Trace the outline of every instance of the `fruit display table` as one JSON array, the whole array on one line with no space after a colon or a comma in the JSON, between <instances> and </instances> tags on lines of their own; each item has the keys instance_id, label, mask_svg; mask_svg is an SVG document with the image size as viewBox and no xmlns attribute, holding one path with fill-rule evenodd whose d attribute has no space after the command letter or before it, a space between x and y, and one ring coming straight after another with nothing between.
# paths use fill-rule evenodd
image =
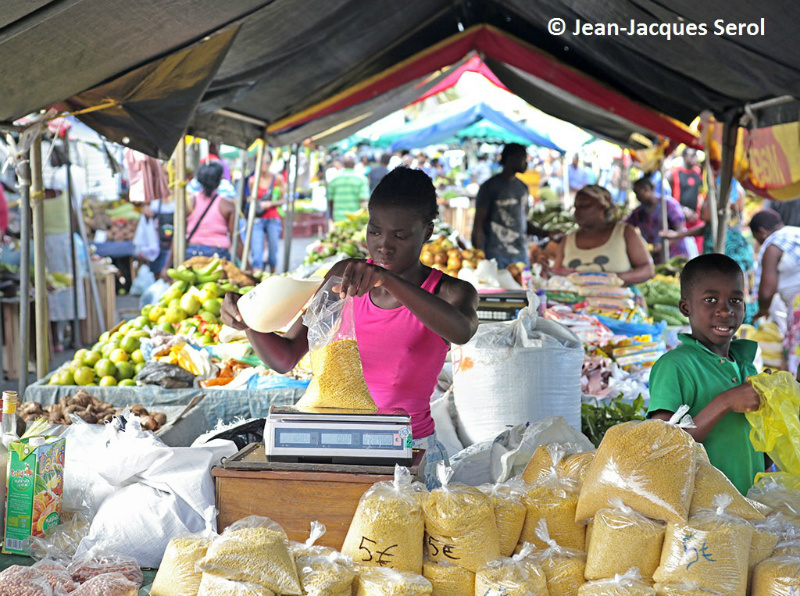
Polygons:
<instances>
[{"instance_id":1,"label":"fruit display table","mask_svg":"<svg viewBox=\"0 0 800 596\"><path fill-rule=\"evenodd\" d=\"M187 405L197 396L206 395L200 405L205 414L208 429L212 428L220 421L228 423L238 418L248 419L265 417L271 405L294 405L305 392L305 387L267 389L263 390L236 390L191 388L185 389L166 389L153 385L122 387L118 386L85 388L94 396L117 406L140 404L148 408L162 406L174 406ZM45 406L55 403L63 396L74 395L81 387L71 386L47 385L46 379L27 387L23 401L35 401Z\"/></svg>"}]
</instances>

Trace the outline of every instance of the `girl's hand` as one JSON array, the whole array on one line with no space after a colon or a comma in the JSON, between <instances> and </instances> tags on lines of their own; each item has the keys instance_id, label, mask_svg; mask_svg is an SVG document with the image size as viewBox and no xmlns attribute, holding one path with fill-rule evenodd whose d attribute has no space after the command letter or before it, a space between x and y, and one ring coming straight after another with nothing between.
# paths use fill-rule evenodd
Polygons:
<instances>
[{"instance_id":1,"label":"girl's hand","mask_svg":"<svg viewBox=\"0 0 800 596\"><path fill-rule=\"evenodd\" d=\"M248 326L244 323L240 312L237 305L238 301L241 297L238 293L228 292L225 296L221 306L220 316L223 323L228 326L238 330L247 330Z\"/></svg>"},{"instance_id":2,"label":"girl's hand","mask_svg":"<svg viewBox=\"0 0 800 596\"><path fill-rule=\"evenodd\" d=\"M342 281L340 285L333 288L334 291L339 291L340 297L355 296L361 297L368 293L371 289L382 286L386 279L389 273L383 268L360 259L350 259L347 263L346 267L342 276Z\"/></svg>"}]
</instances>

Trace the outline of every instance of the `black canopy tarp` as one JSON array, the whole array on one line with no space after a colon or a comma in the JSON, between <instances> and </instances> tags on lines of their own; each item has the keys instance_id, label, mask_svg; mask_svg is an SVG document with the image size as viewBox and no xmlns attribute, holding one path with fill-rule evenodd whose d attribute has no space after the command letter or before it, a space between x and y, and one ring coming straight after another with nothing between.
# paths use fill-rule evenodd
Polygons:
<instances>
[{"instance_id":1,"label":"black canopy tarp","mask_svg":"<svg viewBox=\"0 0 800 596\"><path fill-rule=\"evenodd\" d=\"M800 96L800 55L795 29L800 16L800 4L775 0L754 3L743 0L673 0L668 6L656 0L613 0L606 2L555 0L411 0L405 2L346 0L296 2L291 0L239 0L227 3L216 0L61 0L26 2L0 0L0 78L5 86L0 101L0 121L8 121L77 94L187 46L236 21L243 26L197 110L210 123L208 115L222 108L268 124L303 112L426 50L434 51L438 43L474 25L488 24L553 57L556 62L602 82L611 90L687 124L706 107L719 116L746 103L783 95ZM629 24L632 18L635 23L676 26L693 23L705 25L705 35L648 34L574 35L575 22ZM763 35L716 35L717 21L764 23ZM563 18L566 32L560 36L548 33L548 22ZM537 98L522 96L535 106ZM545 80L547 72L533 72Z\"/></svg>"}]
</instances>

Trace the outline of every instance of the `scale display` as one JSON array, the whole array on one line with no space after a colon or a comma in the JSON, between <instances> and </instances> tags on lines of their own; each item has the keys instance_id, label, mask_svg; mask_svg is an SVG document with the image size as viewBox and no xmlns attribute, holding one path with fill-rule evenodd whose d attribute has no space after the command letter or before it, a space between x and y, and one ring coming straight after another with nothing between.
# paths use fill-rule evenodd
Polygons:
<instances>
[{"instance_id":1,"label":"scale display","mask_svg":"<svg viewBox=\"0 0 800 596\"><path fill-rule=\"evenodd\" d=\"M375 449L399 451L404 451L404 441L398 432L354 429L349 429L345 432L326 429L309 429L299 432L295 429L286 429L276 428L275 433L275 447L283 448L312 449L324 448L351 449L355 450L368 449Z\"/></svg>"}]
</instances>

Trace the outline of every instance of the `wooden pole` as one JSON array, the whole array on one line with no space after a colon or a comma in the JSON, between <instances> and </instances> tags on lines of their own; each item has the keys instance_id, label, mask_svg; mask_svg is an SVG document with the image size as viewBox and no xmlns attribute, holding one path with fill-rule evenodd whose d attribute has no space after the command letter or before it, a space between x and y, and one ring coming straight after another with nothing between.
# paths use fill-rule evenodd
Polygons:
<instances>
[{"instance_id":1,"label":"wooden pole","mask_svg":"<svg viewBox=\"0 0 800 596\"><path fill-rule=\"evenodd\" d=\"M72 177L69 135L66 134L63 141L64 152L66 157L67 166L67 186L65 191L68 195L69 206L70 239L72 274L73 319L72 330L71 347L74 349L80 348L82 344L80 332L79 293L79 285L80 277L78 274L79 269L77 259L77 253L75 240L76 226L75 224L80 212L75 208L75 202L74 187Z\"/></svg>"},{"instance_id":2,"label":"wooden pole","mask_svg":"<svg viewBox=\"0 0 800 596\"><path fill-rule=\"evenodd\" d=\"M18 168L18 176L20 183L21 196L20 209L20 241L20 300L19 335L20 343L18 355L18 395L24 399L25 390L27 386L30 349L30 249L31 227L30 198L31 173L30 158L30 151L27 156L20 160Z\"/></svg>"},{"instance_id":3,"label":"wooden pole","mask_svg":"<svg viewBox=\"0 0 800 596\"><path fill-rule=\"evenodd\" d=\"M42 169L41 135L37 135L31 147L31 191L30 195L32 212L34 252L34 268L36 359L36 373L39 380L47 375L49 368L49 325L46 277L46 263L44 229L44 191ZM28 271L21 271L21 275L27 275Z\"/></svg>"},{"instance_id":4,"label":"wooden pole","mask_svg":"<svg viewBox=\"0 0 800 596\"><path fill-rule=\"evenodd\" d=\"M174 216L173 265L177 266L183 263L186 259L186 169L185 154L186 150L185 137L182 136L176 148L173 156L174 162L175 178L175 182L173 190L173 195L175 203Z\"/></svg>"},{"instance_id":5,"label":"wooden pole","mask_svg":"<svg viewBox=\"0 0 800 596\"><path fill-rule=\"evenodd\" d=\"M284 251L283 268L284 272L288 272L290 267L291 248L293 236L294 208L294 204L296 193L299 170L299 161L300 143L296 143L293 158L290 162L290 171L291 179L290 190L288 199L284 235Z\"/></svg>"},{"instance_id":6,"label":"wooden pole","mask_svg":"<svg viewBox=\"0 0 800 596\"><path fill-rule=\"evenodd\" d=\"M720 174L719 194L717 208L718 228L714 238L715 252L724 253L727 234L727 227L729 208L729 199L732 182L732 177L739 122L739 114L734 111L726 115L722 133L722 156Z\"/></svg>"},{"instance_id":7,"label":"wooden pole","mask_svg":"<svg viewBox=\"0 0 800 596\"><path fill-rule=\"evenodd\" d=\"M258 143L256 155L256 160L254 177L251 186L245 239L243 248L242 263L241 269L246 271L247 267L252 239L252 232L256 216L256 210L258 198L258 193L262 171L265 146L263 141Z\"/></svg>"}]
</instances>

